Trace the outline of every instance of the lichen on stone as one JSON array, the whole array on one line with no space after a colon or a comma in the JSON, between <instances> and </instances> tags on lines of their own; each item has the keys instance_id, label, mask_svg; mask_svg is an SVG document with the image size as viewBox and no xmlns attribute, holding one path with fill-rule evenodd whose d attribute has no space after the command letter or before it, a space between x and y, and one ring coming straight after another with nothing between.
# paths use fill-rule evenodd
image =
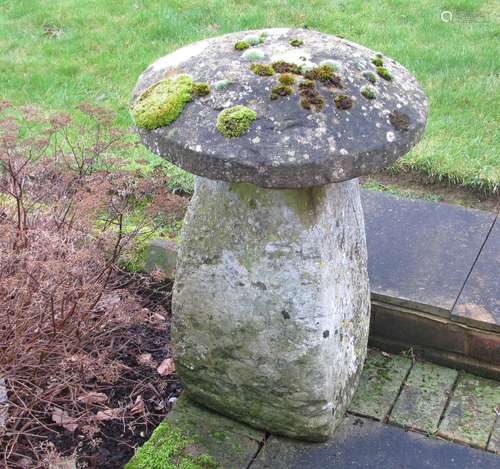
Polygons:
<instances>
[{"instance_id":1,"label":"lichen on stone","mask_svg":"<svg viewBox=\"0 0 500 469\"><path fill-rule=\"evenodd\" d=\"M187 75L180 75L174 78L169 78L161 80L152 85L143 92L137 99L132 108L131 113L137 126L142 128L153 129L165 126L176 120L181 113L187 103L192 100L193 85L193 81L191 77Z\"/></svg>"},{"instance_id":2,"label":"lichen on stone","mask_svg":"<svg viewBox=\"0 0 500 469\"><path fill-rule=\"evenodd\" d=\"M338 109L345 110L350 109L353 105L353 100L351 96L344 94L340 94L335 96L334 100L335 104Z\"/></svg>"},{"instance_id":3,"label":"lichen on stone","mask_svg":"<svg viewBox=\"0 0 500 469\"><path fill-rule=\"evenodd\" d=\"M389 120L395 129L399 131L405 131L409 129L410 124L410 120L408 115L398 110L393 110L389 115Z\"/></svg>"},{"instance_id":4,"label":"lichen on stone","mask_svg":"<svg viewBox=\"0 0 500 469\"><path fill-rule=\"evenodd\" d=\"M201 82L197 83L193 83L193 93L194 95L199 97L203 96L207 96L210 92L210 87L207 83Z\"/></svg>"},{"instance_id":5,"label":"lichen on stone","mask_svg":"<svg viewBox=\"0 0 500 469\"><path fill-rule=\"evenodd\" d=\"M278 80L281 84L290 86L291 85L295 82L295 78L293 74L289 73L284 73L279 76Z\"/></svg>"},{"instance_id":6,"label":"lichen on stone","mask_svg":"<svg viewBox=\"0 0 500 469\"><path fill-rule=\"evenodd\" d=\"M274 74L274 70L272 66L268 64L254 63L249 66L250 70L255 74L261 76L271 76Z\"/></svg>"},{"instance_id":7,"label":"lichen on stone","mask_svg":"<svg viewBox=\"0 0 500 469\"><path fill-rule=\"evenodd\" d=\"M384 80L391 81L392 79L392 75L388 70L388 69L382 66L378 66L377 65L376 70L379 76L383 78Z\"/></svg>"},{"instance_id":8,"label":"lichen on stone","mask_svg":"<svg viewBox=\"0 0 500 469\"><path fill-rule=\"evenodd\" d=\"M263 51L256 49L248 49L250 50L245 50L241 57L245 60L250 61L254 61L261 60L265 58L265 54Z\"/></svg>"},{"instance_id":9,"label":"lichen on stone","mask_svg":"<svg viewBox=\"0 0 500 469\"><path fill-rule=\"evenodd\" d=\"M231 138L240 136L246 132L250 127L253 121L255 121L257 115L255 111L243 105L237 105L221 111L217 117L216 128L226 137Z\"/></svg>"},{"instance_id":10,"label":"lichen on stone","mask_svg":"<svg viewBox=\"0 0 500 469\"><path fill-rule=\"evenodd\" d=\"M296 38L289 40L289 44L294 47L301 47L304 43L304 41Z\"/></svg>"},{"instance_id":11,"label":"lichen on stone","mask_svg":"<svg viewBox=\"0 0 500 469\"><path fill-rule=\"evenodd\" d=\"M286 96L291 95L293 91L292 87L285 85L278 85L273 87L272 86L270 98L272 100L278 99L278 97L282 97Z\"/></svg>"},{"instance_id":12,"label":"lichen on stone","mask_svg":"<svg viewBox=\"0 0 500 469\"><path fill-rule=\"evenodd\" d=\"M365 85L360 88L361 95L362 95L366 98L371 100L376 98L376 91L372 86L368 85Z\"/></svg>"},{"instance_id":13,"label":"lichen on stone","mask_svg":"<svg viewBox=\"0 0 500 469\"><path fill-rule=\"evenodd\" d=\"M299 65L287 62L282 60L279 60L272 63L273 70L277 73L289 73L296 74L300 75L302 73Z\"/></svg>"},{"instance_id":14,"label":"lichen on stone","mask_svg":"<svg viewBox=\"0 0 500 469\"><path fill-rule=\"evenodd\" d=\"M243 40L239 41L234 44L234 49L237 50L244 50L249 48L250 46L251 45L247 42Z\"/></svg>"},{"instance_id":15,"label":"lichen on stone","mask_svg":"<svg viewBox=\"0 0 500 469\"><path fill-rule=\"evenodd\" d=\"M372 72L367 70L362 73L363 77L371 83L373 84L376 83L377 79L375 74Z\"/></svg>"}]
</instances>

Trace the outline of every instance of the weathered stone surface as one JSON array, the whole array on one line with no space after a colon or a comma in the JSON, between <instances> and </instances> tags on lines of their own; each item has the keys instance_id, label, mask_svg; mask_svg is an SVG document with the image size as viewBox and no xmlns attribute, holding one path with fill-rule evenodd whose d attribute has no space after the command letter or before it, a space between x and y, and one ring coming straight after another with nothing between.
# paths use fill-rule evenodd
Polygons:
<instances>
[{"instance_id":1,"label":"weathered stone surface","mask_svg":"<svg viewBox=\"0 0 500 469\"><path fill-rule=\"evenodd\" d=\"M407 428L419 430L428 433L435 433L450 393L458 374L456 370L424 362L416 362L412 369L390 415L390 422Z\"/></svg>"},{"instance_id":2,"label":"weathered stone surface","mask_svg":"<svg viewBox=\"0 0 500 469\"><path fill-rule=\"evenodd\" d=\"M497 219L466 283L452 312L452 318L471 325L496 331L500 331L500 249L500 221ZM496 344L496 352L500 357L500 346Z\"/></svg>"},{"instance_id":3,"label":"weathered stone surface","mask_svg":"<svg viewBox=\"0 0 500 469\"><path fill-rule=\"evenodd\" d=\"M446 438L473 446L485 449L496 418L496 409L500 407L500 383L464 373L460 378L447 409L438 434Z\"/></svg>"},{"instance_id":4,"label":"weathered stone surface","mask_svg":"<svg viewBox=\"0 0 500 469\"><path fill-rule=\"evenodd\" d=\"M173 338L177 370L190 396L197 401L220 412L274 433L316 440L326 439L342 416L355 388L365 356L369 321L369 299L363 219L357 180L304 190L280 190L262 189L250 184L234 184L197 178L194 195L184 223L173 295Z\"/></svg>"},{"instance_id":5,"label":"weathered stone surface","mask_svg":"<svg viewBox=\"0 0 500 469\"><path fill-rule=\"evenodd\" d=\"M493 213L419 200L404 199L374 191L362 191L362 199L366 222L369 263L369 274L371 291L374 299L448 317L496 217Z\"/></svg>"},{"instance_id":6,"label":"weathered stone surface","mask_svg":"<svg viewBox=\"0 0 500 469\"><path fill-rule=\"evenodd\" d=\"M500 409L498 409L497 414L497 420L491 435L489 441L487 448L488 450L500 455Z\"/></svg>"},{"instance_id":7,"label":"weathered stone surface","mask_svg":"<svg viewBox=\"0 0 500 469\"><path fill-rule=\"evenodd\" d=\"M250 182L263 187L286 188L310 187L342 181L375 171L391 163L411 148L420 138L426 122L427 100L416 80L405 68L389 58L381 58L393 78L390 82L378 76L374 64L375 52L340 38L310 30L281 28L259 31L234 33L201 41L177 50L154 63L141 75L134 92L134 101L148 87L161 79L187 73L195 82L206 82L212 86L208 96L199 97L186 104L178 118L167 126L152 130L138 129L143 142L150 150L192 173L212 179L234 182ZM301 108L297 79L291 94L270 100L271 88L279 84L277 72L271 76L258 76L249 69L251 63L271 64L279 59L308 69L325 61L334 61L343 89L318 82L316 87L324 100L324 107L319 113ZM217 116L223 110L236 105L244 105L258 114L247 132L236 138L228 138L216 129ZM266 35L263 42L244 51L235 50L234 45L248 34L260 35L263 31ZM376 76L376 83L371 85L376 94L376 99L368 99L360 93L364 85L370 84L365 75L366 70ZM345 111L335 106L335 98L341 94L350 96L354 105ZM292 47L288 41L296 38L303 41L302 47ZM225 86L218 86L225 79Z\"/></svg>"},{"instance_id":8,"label":"weathered stone surface","mask_svg":"<svg viewBox=\"0 0 500 469\"><path fill-rule=\"evenodd\" d=\"M177 258L178 244L175 240L155 239L150 242L146 253L144 267L145 271L150 273L156 271L161 271L168 279L173 279L175 275L176 262Z\"/></svg>"},{"instance_id":9,"label":"weathered stone surface","mask_svg":"<svg viewBox=\"0 0 500 469\"><path fill-rule=\"evenodd\" d=\"M349 411L358 414L382 420L388 415L397 397L404 379L406 376L411 366L411 359L397 355L389 356L385 356L377 352L368 356L363 371L358 388L349 407Z\"/></svg>"},{"instance_id":10,"label":"weathered stone surface","mask_svg":"<svg viewBox=\"0 0 500 469\"><path fill-rule=\"evenodd\" d=\"M148 441L140 448L126 466L126 469L163 469L167 467L212 467L246 469L265 437L264 433L260 432L201 407L182 396Z\"/></svg>"},{"instance_id":11,"label":"weathered stone surface","mask_svg":"<svg viewBox=\"0 0 500 469\"><path fill-rule=\"evenodd\" d=\"M497 469L499 459L496 455L458 444L428 437L418 433L404 431L400 428L367 419L350 416L341 425L330 442L323 444L307 444L281 438L271 437L260 452L255 462L251 465L251 469L401 469L470 469L474 468L489 469Z\"/></svg>"}]
</instances>

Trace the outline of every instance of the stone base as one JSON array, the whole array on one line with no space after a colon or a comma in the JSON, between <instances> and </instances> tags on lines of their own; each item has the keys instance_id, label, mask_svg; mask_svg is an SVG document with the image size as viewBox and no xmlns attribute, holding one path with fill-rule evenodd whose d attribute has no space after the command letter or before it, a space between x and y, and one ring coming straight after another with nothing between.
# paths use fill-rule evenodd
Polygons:
<instances>
[{"instance_id":1,"label":"stone base","mask_svg":"<svg viewBox=\"0 0 500 469\"><path fill-rule=\"evenodd\" d=\"M184 223L173 296L173 337L177 370L191 398L226 415L273 433L310 440L326 440L340 421L355 390L366 352L370 309L364 224L357 180L300 190L263 189L250 184L236 184L197 178L194 195Z\"/></svg>"}]
</instances>

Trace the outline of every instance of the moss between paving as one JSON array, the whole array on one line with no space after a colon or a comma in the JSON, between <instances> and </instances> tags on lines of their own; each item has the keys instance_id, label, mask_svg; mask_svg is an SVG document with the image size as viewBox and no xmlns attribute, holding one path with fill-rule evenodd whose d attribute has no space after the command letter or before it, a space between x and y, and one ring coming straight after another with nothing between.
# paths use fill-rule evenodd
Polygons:
<instances>
[{"instance_id":1,"label":"moss between paving","mask_svg":"<svg viewBox=\"0 0 500 469\"><path fill-rule=\"evenodd\" d=\"M367 358L357 391L349 408L350 412L382 420L387 417L399 393L402 384L410 368L412 363L409 358L400 356L385 356L379 353L371 355Z\"/></svg>"},{"instance_id":2,"label":"moss between paving","mask_svg":"<svg viewBox=\"0 0 500 469\"><path fill-rule=\"evenodd\" d=\"M485 449L496 419L496 409L500 407L500 383L495 381L481 378L465 373L459 380L439 429L438 435L454 441Z\"/></svg>"},{"instance_id":3,"label":"moss between paving","mask_svg":"<svg viewBox=\"0 0 500 469\"><path fill-rule=\"evenodd\" d=\"M174 408L155 431L150 439L137 452L127 465L125 469L210 469L214 468L227 469L247 467L259 447L260 442L264 440L264 433L257 431L198 406L183 396L177 402Z\"/></svg>"},{"instance_id":4,"label":"moss between paving","mask_svg":"<svg viewBox=\"0 0 500 469\"><path fill-rule=\"evenodd\" d=\"M407 428L414 429L428 433L435 433L438 429L438 425L450 393L458 375L456 370L447 368L424 362L417 362L411 371L390 415L390 422Z\"/></svg>"}]
</instances>

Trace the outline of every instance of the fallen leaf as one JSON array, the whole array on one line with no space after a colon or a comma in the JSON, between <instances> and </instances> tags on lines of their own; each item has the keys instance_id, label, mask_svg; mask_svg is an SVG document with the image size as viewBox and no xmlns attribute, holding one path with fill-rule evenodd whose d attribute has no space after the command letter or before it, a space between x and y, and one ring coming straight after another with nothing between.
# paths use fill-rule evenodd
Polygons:
<instances>
[{"instance_id":1,"label":"fallen leaf","mask_svg":"<svg viewBox=\"0 0 500 469\"><path fill-rule=\"evenodd\" d=\"M388 358L392 358L392 355L386 352L382 351L381 353L384 357Z\"/></svg>"},{"instance_id":2,"label":"fallen leaf","mask_svg":"<svg viewBox=\"0 0 500 469\"><path fill-rule=\"evenodd\" d=\"M75 419L69 415L66 411L62 410L63 409L56 408L53 412L51 417L53 422L61 426L70 432L74 432L78 428L78 424L77 424Z\"/></svg>"},{"instance_id":3,"label":"fallen leaf","mask_svg":"<svg viewBox=\"0 0 500 469\"><path fill-rule=\"evenodd\" d=\"M161 376L167 376L175 372L175 366L174 362L172 358L167 358L158 366L157 371Z\"/></svg>"},{"instance_id":4,"label":"fallen leaf","mask_svg":"<svg viewBox=\"0 0 500 469\"><path fill-rule=\"evenodd\" d=\"M108 409L101 411L97 412L96 416L97 420L102 421L107 421L119 418L122 411L122 409L120 408L113 408L115 409L108 408Z\"/></svg>"},{"instance_id":5,"label":"fallen leaf","mask_svg":"<svg viewBox=\"0 0 500 469\"><path fill-rule=\"evenodd\" d=\"M155 367L155 363L153 362L152 355L151 353L144 353L137 356L137 361L140 365L151 366Z\"/></svg>"},{"instance_id":6,"label":"fallen leaf","mask_svg":"<svg viewBox=\"0 0 500 469\"><path fill-rule=\"evenodd\" d=\"M103 404L107 402L108 398L105 393L93 392L90 392L78 397L77 401L87 404Z\"/></svg>"},{"instance_id":7,"label":"fallen leaf","mask_svg":"<svg viewBox=\"0 0 500 469\"><path fill-rule=\"evenodd\" d=\"M138 395L136 399L134 405L131 407L130 412L130 413L134 414L139 413L144 413L145 410L145 406L144 401L141 395Z\"/></svg>"}]
</instances>

